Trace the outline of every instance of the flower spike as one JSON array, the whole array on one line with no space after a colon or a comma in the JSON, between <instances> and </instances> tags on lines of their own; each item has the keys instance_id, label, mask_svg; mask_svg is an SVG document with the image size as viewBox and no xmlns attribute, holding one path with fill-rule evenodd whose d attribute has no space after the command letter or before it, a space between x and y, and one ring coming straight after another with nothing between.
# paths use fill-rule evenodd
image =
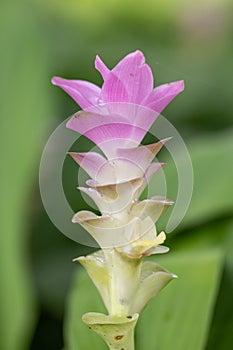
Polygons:
<instances>
[{"instance_id":1,"label":"flower spike","mask_svg":"<svg viewBox=\"0 0 233 350\"><path fill-rule=\"evenodd\" d=\"M94 66L102 74L103 84L101 88L92 83L80 80L70 80L56 77L52 79L52 83L62 88L78 103L82 110L76 113L67 123L67 127L85 136L95 143L104 155L97 152L76 153L68 152L75 161L91 177L86 182L87 187L78 187L78 189L89 196L100 211L99 215L87 210L82 210L74 215L72 222L83 226L99 245L100 250L92 254L74 259L82 264L98 290L109 314L88 313L83 316L83 321L104 339L110 349L134 350L134 329L140 313L151 299L176 276L152 261L143 262L144 258L154 254L168 253L169 248L163 245L167 235L163 231L157 234L156 224L162 214L172 205L173 201L162 196L156 196L141 201L140 196L156 172L166 164L154 160L160 150L170 139L169 137L149 145L141 145L142 140L158 116L175 97L183 91L185 82L181 81L164 84L154 88L152 69L146 64L143 53L138 50L125 56L111 71L97 55Z\"/></svg>"}]
</instances>

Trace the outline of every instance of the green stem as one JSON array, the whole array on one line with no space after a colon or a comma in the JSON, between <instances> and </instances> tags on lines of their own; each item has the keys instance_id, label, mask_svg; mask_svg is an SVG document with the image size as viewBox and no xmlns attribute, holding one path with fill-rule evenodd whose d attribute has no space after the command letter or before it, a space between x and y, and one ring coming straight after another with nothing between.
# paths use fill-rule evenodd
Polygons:
<instances>
[{"instance_id":1,"label":"green stem","mask_svg":"<svg viewBox=\"0 0 233 350\"><path fill-rule=\"evenodd\" d=\"M80 257L77 259L86 269L100 293L107 308L109 315L94 313L88 313L83 316L83 321L98 334L100 335L107 344L110 350L134 350L134 329L136 325L139 314L150 299L154 296L176 276L158 265L150 261L143 263L138 259L130 259L126 256L120 253L115 249L104 249L85 257Z\"/></svg>"},{"instance_id":2,"label":"green stem","mask_svg":"<svg viewBox=\"0 0 233 350\"><path fill-rule=\"evenodd\" d=\"M130 306L134 295L138 288L140 277L141 265L141 261L139 260L128 259L120 254L114 249L104 250L105 257L109 275L109 285L110 301L109 314L119 316L130 316Z\"/></svg>"},{"instance_id":3,"label":"green stem","mask_svg":"<svg viewBox=\"0 0 233 350\"><path fill-rule=\"evenodd\" d=\"M105 316L106 315L95 313L88 313L83 316L83 321L98 334L101 336L108 346L110 350L134 350L134 329L139 315L137 313L131 317Z\"/></svg>"},{"instance_id":4,"label":"green stem","mask_svg":"<svg viewBox=\"0 0 233 350\"><path fill-rule=\"evenodd\" d=\"M137 259L130 259L117 251L116 249L105 249L103 252L104 256L100 253L96 253L87 258L79 258L79 260L86 268L89 274L94 281L102 296L108 309L109 315L105 315L97 313L88 313L83 316L83 321L92 329L103 338L110 350L134 350L134 329L139 315L131 310L132 301L136 294L140 286L141 260Z\"/></svg>"},{"instance_id":5,"label":"green stem","mask_svg":"<svg viewBox=\"0 0 233 350\"><path fill-rule=\"evenodd\" d=\"M111 334L108 334L108 337L105 337L105 340L108 345L110 350L134 350L134 329L131 329L128 333L123 336L122 334L116 335L115 337L111 337Z\"/></svg>"}]
</instances>

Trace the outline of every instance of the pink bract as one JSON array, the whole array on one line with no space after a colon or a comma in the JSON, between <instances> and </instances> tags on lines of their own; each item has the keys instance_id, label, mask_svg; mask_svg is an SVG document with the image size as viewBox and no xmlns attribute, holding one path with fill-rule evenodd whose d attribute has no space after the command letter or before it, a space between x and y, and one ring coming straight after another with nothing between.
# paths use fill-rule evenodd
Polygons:
<instances>
[{"instance_id":1,"label":"pink bract","mask_svg":"<svg viewBox=\"0 0 233 350\"><path fill-rule=\"evenodd\" d=\"M160 113L172 99L184 90L184 83L182 80L176 82L165 84L153 89L153 75L151 69L145 62L144 54L137 50L124 58L110 71L97 55L95 62L95 67L102 75L104 82L101 89L94 84L86 81L78 80L71 80L55 77L51 80L53 84L59 86L69 94L80 106L84 110L92 106L96 106L103 103L121 102L137 104L152 108L155 112Z\"/></svg>"},{"instance_id":2,"label":"pink bract","mask_svg":"<svg viewBox=\"0 0 233 350\"><path fill-rule=\"evenodd\" d=\"M90 82L79 80L71 80L55 77L52 79L52 83L60 87L70 95L79 105L84 110L75 114L67 123L67 127L87 137L91 140L104 152L108 159L116 158L116 153L118 148L134 148L138 146L156 119L163 110L184 88L184 83L182 80L166 84L153 88L154 83L153 76L151 69L145 62L144 55L138 50L129 54L124 58L111 70L102 62L99 56L96 56L95 67L103 77L103 84L101 88Z\"/></svg>"}]
</instances>

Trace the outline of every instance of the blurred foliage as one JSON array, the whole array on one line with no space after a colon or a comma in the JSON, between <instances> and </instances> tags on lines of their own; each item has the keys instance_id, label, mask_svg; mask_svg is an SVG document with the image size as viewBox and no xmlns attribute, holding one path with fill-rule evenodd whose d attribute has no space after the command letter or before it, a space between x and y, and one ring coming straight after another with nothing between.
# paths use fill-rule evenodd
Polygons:
<instances>
[{"instance_id":1,"label":"blurred foliage","mask_svg":"<svg viewBox=\"0 0 233 350\"><path fill-rule=\"evenodd\" d=\"M166 318L167 307L178 298L184 307L191 299L193 304L187 306L189 321L182 326L186 318L179 318L171 333L177 331L177 341L182 338L184 329L195 319L196 333L203 324L199 345L191 338L197 349L228 350L232 345L233 310L232 207L232 65L233 53L232 0L202 0L195 1L147 0L143 2L128 0L97 1L71 0L30 1L2 0L0 5L1 71L0 89L1 93L1 205L0 272L1 276L0 297L0 348L6 350L26 350L32 337L31 350L56 350L62 347L61 332L65 301L75 270L77 274L68 304L72 306L79 295L83 312L97 310L96 301L90 298L95 292L94 287L82 288L82 282L88 284L87 277L70 261L73 257L91 252L91 248L82 246L61 235L48 219L41 203L37 184L40 153L46 140L56 125L80 108L61 91L51 86L49 80L54 75L88 80L100 85L102 80L93 65L95 55L99 54L110 68L129 52L138 49L143 51L154 72L155 84L184 79L187 89L163 112L183 137L190 151L193 162L195 178L193 200L184 221L167 240L174 254L160 259L162 264L179 274L180 279L169 286L146 310L137 332L143 333L147 320L153 318L146 343L152 347L158 319L157 307L164 316L163 321L170 328L170 317ZM89 208L75 188L77 168L70 158L64 162L64 189L71 205L76 210ZM66 346L72 348L79 325L79 308L74 320L70 310L66 318L65 332ZM177 191L176 172L167 152L160 154L159 160L168 160L166 172L169 195L173 198ZM87 144L82 140L71 149L84 151ZM81 335L78 340L80 349L85 349L85 339ZM190 283L198 287L199 295L190 287ZM169 338L164 337L164 348ZM183 350L182 345L177 344L177 349ZM37 327L34 333L33 328L37 319ZM85 305L89 297L89 310ZM37 308L41 314L37 318Z\"/></svg>"},{"instance_id":2,"label":"blurred foliage","mask_svg":"<svg viewBox=\"0 0 233 350\"><path fill-rule=\"evenodd\" d=\"M218 133L205 136L199 136L186 143L191 156L194 174L194 185L191 203L185 216L179 227L179 230L200 225L205 222L213 220L224 215L229 216L232 214L233 202L233 187L229 185L233 176L233 162L230 161L233 153L233 129L229 129ZM166 153L163 153L157 157L161 161L165 161L167 166L163 169L166 177L167 185L167 196L170 198L176 198L179 186L177 175L177 170L170 155ZM162 185L162 177L156 176L150 181L150 187L155 189L157 195L159 190ZM164 227L166 219L169 218L169 212L159 221L159 226ZM185 160L180 165L180 169L185 169Z\"/></svg>"},{"instance_id":3,"label":"blurred foliage","mask_svg":"<svg viewBox=\"0 0 233 350\"><path fill-rule=\"evenodd\" d=\"M34 210L33 196L31 192L33 183L37 177L37 170L39 154L42 143L42 138L47 122L46 118L50 115L51 111L50 107L51 103L46 82L48 69L45 57L44 46L41 40L40 25L36 18L32 17L26 6L26 0L19 3L15 1L10 1L2 4L5 16L1 15L0 28L2 54L0 55L1 73L0 88L1 100L1 127L0 131L1 167L0 183L1 191L1 202L0 271L1 278L0 293L0 348L6 350L22 350L28 347L35 324L37 312L35 293L35 289L32 283L29 254L29 234L31 217ZM27 31L30 26L31 32Z\"/></svg>"},{"instance_id":4,"label":"blurred foliage","mask_svg":"<svg viewBox=\"0 0 233 350\"><path fill-rule=\"evenodd\" d=\"M75 22L80 21L84 23L90 23L92 27L96 25L100 31L107 26L112 25L112 21L120 18L127 21L127 24L136 23L147 25L153 24L154 25L168 23L177 19L178 15L187 9L188 6L190 10L196 9L200 12L204 9L218 9L220 2L219 0L205 0L205 2L198 0L193 5L192 1L187 1L186 3L182 0L177 0L175 6L171 2L170 0L157 0L156 2L152 0L146 0L143 7L139 0L97 0L94 2L91 0L68 0L65 2L61 0L52 0L49 2L42 0L41 2L45 8L55 15L59 16L63 20L70 20ZM224 6L231 3L229 0L221 0Z\"/></svg>"}]
</instances>

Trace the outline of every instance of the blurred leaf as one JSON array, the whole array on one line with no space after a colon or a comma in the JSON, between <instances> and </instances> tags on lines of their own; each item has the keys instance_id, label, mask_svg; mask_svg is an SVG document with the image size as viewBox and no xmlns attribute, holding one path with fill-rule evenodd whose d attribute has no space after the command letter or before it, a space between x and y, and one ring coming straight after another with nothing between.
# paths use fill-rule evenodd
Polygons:
<instances>
[{"instance_id":1,"label":"blurred leaf","mask_svg":"<svg viewBox=\"0 0 233 350\"><path fill-rule=\"evenodd\" d=\"M233 152L233 145L232 141L233 137L233 130L228 130L220 134L215 134L198 139L190 145L190 152L193 164L194 174L194 189L192 201L187 216L184 221L184 224L196 223L205 220L212 219L225 213L233 213L233 187L231 186L233 175L233 162L231 161Z\"/></svg>"},{"instance_id":2,"label":"blurred leaf","mask_svg":"<svg viewBox=\"0 0 233 350\"><path fill-rule=\"evenodd\" d=\"M171 0L157 0L156 2L152 0L145 0L143 4L134 0L96 0L94 4L92 0L68 0L65 2L61 0L51 0L47 2L43 0L42 5L54 13L59 15L64 20L72 20L76 22L78 21L91 23L91 26L99 24L100 26L110 24L117 18L125 18L129 21L134 20L132 21L138 20L140 24L142 20L145 25L152 22L155 26L159 21L163 23L170 20L170 25L179 12L183 10L185 4L184 0L176 0L176 6L174 6ZM211 6L221 3L228 4L230 0L210 0L212 1L205 0L204 2ZM199 9L204 1L198 0L196 2Z\"/></svg>"},{"instance_id":3,"label":"blurred leaf","mask_svg":"<svg viewBox=\"0 0 233 350\"><path fill-rule=\"evenodd\" d=\"M218 299L216 304L214 316L212 322L210 329L209 337L207 345L206 350L227 350L232 347L233 339L233 335L232 331L233 327L233 304L232 300L233 290L233 257L232 253L233 249L233 226L232 222L228 229L228 236L226 240L226 261L225 268L223 272L222 282L220 288Z\"/></svg>"},{"instance_id":4,"label":"blurred leaf","mask_svg":"<svg viewBox=\"0 0 233 350\"><path fill-rule=\"evenodd\" d=\"M192 349L197 350L202 349L206 339L212 311L214 306L216 294L218 289L222 257L218 251L209 251L211 252L193 253L188 255L182 254L174 254L163 259L163 264L173 272L178 273L179 277L178 281L174 282L157 296L148 306L142 315L137 328L136 349L156 349L165 350L169 349L180 350ZM67 346L66 350L83 350L92 348L92 346L97 350L105 349L104 344L100 339L83 324L81 318L83 313L91 311L103 312L104 308L96 291L86 273L82 270L78 274L69 300L67 316L65 327L65 339Z\"/></svg>"},{"instance_id":5,"label":"blurred leaf","mask_svg":"<svg viewBox=\"0 0 233 350\"><path fill-rule=\"evenodd\" d=\"M232 347L233 339L232 328L233 330L233 301L232 303L233 287L232 278L233 274L233 270L226 266L225 271L224 269L223 277L218 299L216 305L215 309L215 313L211 324L209 336L207 345L206 350L212 350L210 349L219 350L228 350Z\"/></svg>"},{"instance_id":6,"label":"blurred leaf","mask_svg":"<svg viewBox=\"0 0 233 350\"><path fill-rule=\"evenodd\" d=\"M50 113L49 106L47 65L46 46L43 40L43 31L38 22L37 13L31 4L26 0L19 1L11 0L1 2L1 19L0 23L1 49L2 53L0 57L1 73L0 91L1 99L1 126L0 131L1 159L0 190L1 194L0 207L1 205L0 266L1 283L0 290L0 348L6 350L24 350L28 347L34 326L36 314L35 296L31 281L29 266L28 235L33 212L32 208L35 203L30 193L34 182L37 177L38 169L39 154L45 128Z\"/></svg>"},{"instance_id":7,"label":"blurred leaf","mask_svg":"<svg viewBox=\"0 0 233 350\"><path fill-rule=\"evenodd\" d=\"M159 21L163 21L175 14L175 7L170 5L170 0L157 0L156 3L150 0L145 1L144 6L139 6L142 4L135 5L135 0L114 0L110 1L106 0L97 0L94 5L92 0L79 0L78 2L74 0L69 0L65 3L61 0L53 0L49 2L41 1L42 5L47 9L60 17L64 20L73 20L77 21L77 19L83 23L90 23L95 26L100 27L108 25L117 18L125 18L128 20L143 20L145 25L149 21Z\"/></svg>"},{"instance_id":8,"label":"blurred leaf","mask_svg":"<svg viewBox=\"0 0 233 350\"><path fill-rule=\"evenodd\" d=\"M229 218L220 220L206 223L197 228L197 227L192 228L188 231L179 232L179 235L173 234L167 238L168 246L174 248L175 252L183 251L187 251L191 248L200 251L204 251L207 249L223 249L227 256L227 249L232 253L228 253L229 257L232 257L233 241L231 243L228 237L232 236L233 219Z\"/></svg>"},{"instance_id":9,"label":"blurred leaf","mask_svg":"<svg viewBox=\"0 0 233 350\"><path fill-rule=\"evenodd\" d=\"M166 256L163 260L163 264L169 269L178 274L179 279L173 283L155 298L143 313L138 326L137 341L138 349L146 349L150 350L155 349L166 350L170 349L179 350L199 350L203 349L206 341L216 296L218 290L221 267L222 255L217 251L208 251L203 253L193 253L188 255L182 254L177 254Z\"/></svg>"},{"instance_id":10,"label":"blurred leaf","mask_svg":"<svg viewBox=\"0 0 233 350\"><path fill-rule=\"evenodd\" d=\"M227 131L197 138L187 145L192 160L194 175L194 183L193 194L190 206L179 228L180 229L199 225L200 223L207 222L223 215L230 215L233 211L233 186L231 185L233 176L233 162L231 161L233 152L233 130L227 130ZM177 170L174 165L172 159L166 155L161 155L159 159L168 163L164 170L168 187L168 192L167 196L172 199L176 199L177 193ZM153 188L158 189L156 194L162 186L159 183L160 178L155 176L149 185ZM164 228L169 212L159 221L159 226ZM181 158L181 164L185 172L185 165ZM179 189L182 191L182 182Z\"/></svg>"}]
</instances>

